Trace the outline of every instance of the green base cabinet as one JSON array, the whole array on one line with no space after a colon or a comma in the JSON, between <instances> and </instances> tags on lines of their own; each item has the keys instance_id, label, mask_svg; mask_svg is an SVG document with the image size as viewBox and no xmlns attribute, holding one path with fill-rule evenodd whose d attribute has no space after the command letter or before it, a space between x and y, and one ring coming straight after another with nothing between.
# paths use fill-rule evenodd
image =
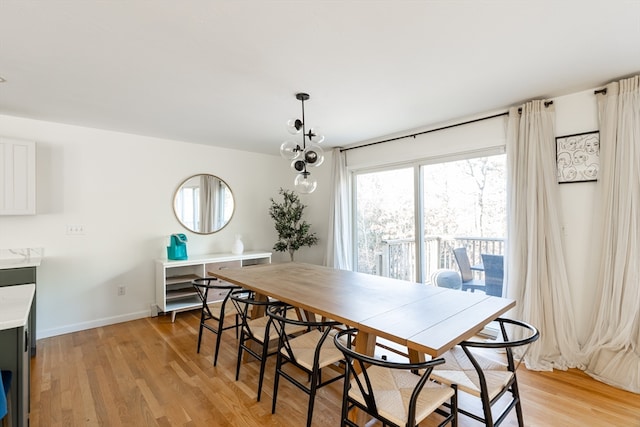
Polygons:
<instances>
[{"instance_id":1,"label":"green base cabinet","mask_svg":"<svg viewBox=\"0 0 640 427\"><path fill-rule=\"evenodd\" d=\"M17 268L12 268L0 269L0 287L7 286L27 284L36 284L36 267L21 267ZM36 351L36 295L34 295L30 312L29 323L31 355L35 357Z\"/></svg>"}]
</instances>

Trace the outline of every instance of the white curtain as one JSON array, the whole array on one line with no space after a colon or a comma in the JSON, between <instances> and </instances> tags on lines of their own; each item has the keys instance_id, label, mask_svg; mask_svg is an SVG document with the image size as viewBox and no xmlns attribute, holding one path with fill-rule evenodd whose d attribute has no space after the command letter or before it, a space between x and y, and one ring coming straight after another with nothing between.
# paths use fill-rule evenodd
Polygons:
<instances>
[{"instance_id":1,"label":"white curtain","mask_svg":"<svg viewBox=\"0 0 640 427\"><path fill-rule=\"evenodd\" d=\"M594 319L591 337L583 348L590 358L586 371L591 376L604 382L640 394L640 75L635 77L611 83L606 88L606 94L598 95L600 138L600 175L598 183L601 199L598 203L602 234L597 241L603 243L593 246L599 249L600 268L597 276L597 305L594 309Z\"/></svg>"},{"instance_id":2,"label":"white curtain","mask_svg":"<svg viewBox=\"0 0 640 427\"><path fill-rule=\"evenodd\" d=\"M350 176L347 169L346 162L346 153L342 152L340 148L335 148L332 153L332 176L329 221L329 225L325 263L328 266L340 269L348 270L352 270L351 221L350 214L351 210L350 183Z\"/></svg>"},{"instance_id":3,"label":"white curtain","mask_svg":"<svg viewBox=\"0 0 640 427\"><path fill-rule=\"evenodd\" d=\"M564 259L558 201L555 152L555 111L553 106L546 107L544 101L532 101L522 105L520 114L517 108L510 108L507 135L508 203L508 232L506 278L508 296L516 300L516 317L532 324L540 330L540 339L531 346L525 359L526 366L530 369L539 370L565 369L582 365L577 337L573 324L575 316L570 296Z\"/></svg>"},{"instance_id":4,"label":"white curtain","mask_svg":"<svg viewBox=\"0 0 640 427\"><path fill-rule=\"evenodd\" d=\"M200 177L199 204L199 218L200 226L198 231L202 233L207 233L213 231L213 207L215 206L215 202L212 198L212 194L215 187L213 181L214 177L210 175L203 175Z\"/></svg>"}]
</instances>

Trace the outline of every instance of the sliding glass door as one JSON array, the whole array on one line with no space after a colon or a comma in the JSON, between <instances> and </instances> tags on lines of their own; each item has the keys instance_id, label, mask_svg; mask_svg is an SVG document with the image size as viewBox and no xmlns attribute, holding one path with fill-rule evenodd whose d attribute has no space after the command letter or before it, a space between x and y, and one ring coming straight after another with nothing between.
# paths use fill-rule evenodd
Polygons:
<instances>
[{"instance_id":1,"label":"sliding glass door","mask_svg":"<svg viewBox=\"0 0 640 427\"><path fill-rule=\"evenodd\" d=\"M503 255L504 241L506 230L506 155L495 155L427 165L422 166L422 189L424 238L423 265L424 273L423 282L428 282L432 272L439 268L457 269L453 256L453 249L457 247L466 247L472 266L482 264L481 253L496 254Z\"/></svg>"},{"instance_id":2,"label":"sliding glass door","mask_svg":"<svg viewBox=\"0 0 640 427\"><path fill-rule=\"evenodd\" d=\"M432 272L440 268L457 269L452 256L452 248L462 246L467 247L473 264L481 263L480 253L503 254L506 228L506 155L500 154L449 161L419 164L379 171L363 171L355 174L356 265L357 271L414 281L428 282Z\"/></svg>"},{"instance_id":3,"label":"sliding glass door","mask_svg":"<svg viewBox=\"0 0 640 427\"><path fill-rule=\"evenodd\" d=\"M356 202L357 264L357 271L407 280L415 280L415 225L414 168L405 168L358 174L356 180Z\"/></svg>"}]
</instances>

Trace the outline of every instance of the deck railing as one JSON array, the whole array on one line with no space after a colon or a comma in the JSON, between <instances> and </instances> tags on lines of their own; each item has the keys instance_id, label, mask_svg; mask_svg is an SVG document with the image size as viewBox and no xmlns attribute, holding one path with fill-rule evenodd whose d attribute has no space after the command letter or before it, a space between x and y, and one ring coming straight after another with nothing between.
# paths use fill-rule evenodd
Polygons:
<instances>
[{"instance_id":1,"label":"deck railing","mask_svg":"<svg viewBox=\"0 0 640 427\"><path fill-rule=\"evenodd\" d=\"M428 283L431 272L442 268L447 269L458 270L458 266L453 255L453 248L466 247L471 265L481 264L481 253L504 255L504 238L463 237L427 236L425 239L425 276L424 281ZM412 238L383 241L382 251L378 254L378 264L376 270L378 275L412 281L416 279L415 242Z\"/></svg>"}]
</instances>

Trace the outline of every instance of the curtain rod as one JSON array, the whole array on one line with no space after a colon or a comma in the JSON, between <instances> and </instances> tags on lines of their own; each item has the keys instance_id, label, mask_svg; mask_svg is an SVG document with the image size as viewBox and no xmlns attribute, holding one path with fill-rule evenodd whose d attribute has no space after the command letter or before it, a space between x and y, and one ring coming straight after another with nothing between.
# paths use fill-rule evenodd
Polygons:
<instances>
[{"instance_id":1,"label":"curtain rod","mask_svg":"<svg viewBox=\"0 0 640 427\"><path fill-rule=\"evenodd\" d=\"M354 149L366 147L388 142L394 141L407 138L415 137L421 135L465 125L499 117L508 115L509 111L489 116L458 123L428 130L407 135L391 138L384 140L351 147L344 148L340 149L340 152L348 151ZM543 104L547 107L553 104L553 101L547 101ZM519 108L517 112L521 113L521 108Z\"/></svg>"},{"instance_id":2,"label":"curtain rod","mask_svg":"<svg viewBox=\"0 0 640 427\"><path fill-rule=\"evenodd\" d=\"M595 95L599 94L603 94L606 95L607 93L607 88L602 88L604 89L596 90L594 92Z\"/></svg>"}]
</instances>

